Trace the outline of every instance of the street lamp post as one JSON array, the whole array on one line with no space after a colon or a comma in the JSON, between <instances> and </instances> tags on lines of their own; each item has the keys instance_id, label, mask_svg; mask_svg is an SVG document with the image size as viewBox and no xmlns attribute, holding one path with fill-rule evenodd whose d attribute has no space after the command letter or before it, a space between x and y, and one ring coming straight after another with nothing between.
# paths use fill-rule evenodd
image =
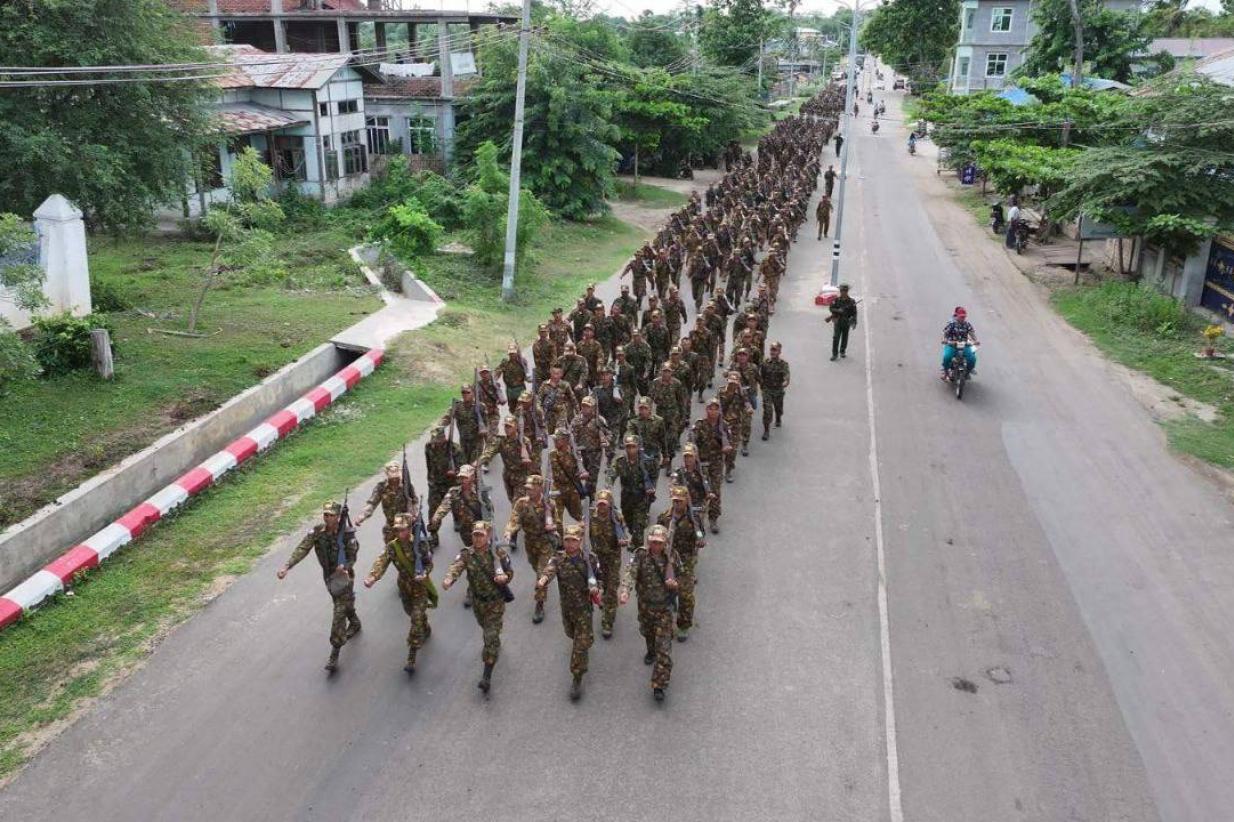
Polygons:
<instances>
[{"instance_id":1,"label":"street lamp post","mask_svg":"<svg viewBox=\"0 0 1234 822\"><path fill-rule=\"evenodd\" d=\"M855 78L857 47L857 35L859 27L859 6L854 2L850 33L846 94L844 113L844 126L843 133L847 135L844 140L841 155L841 166L836 207L836 223L833 245L830 284L834 286L838 285L841 247L841 237L844 213L845 191L849 153L854 137L852 130L853 119L852 108L855 95Z\"/></svg>"}]
</instances>

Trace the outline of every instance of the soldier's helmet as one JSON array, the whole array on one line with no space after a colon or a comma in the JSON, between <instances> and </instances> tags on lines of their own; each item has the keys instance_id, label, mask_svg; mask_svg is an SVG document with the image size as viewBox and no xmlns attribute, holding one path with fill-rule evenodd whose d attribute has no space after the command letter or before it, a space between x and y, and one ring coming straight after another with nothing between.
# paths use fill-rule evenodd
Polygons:
<instances>
[{"instance_id":1,"label":"soldier's helmet","mask_svg":"<svg viewBox=\"0 0 1234 822\"><path fill-rule=\"evenodd\" d=\"M328 501L323 504L322 511L323 514L328 515L337 516L341 514L341 505L335 501Z\"/></svg>"},{"instance_id":2,"label":"soldier's helmet","mask_svg":"<svg viewBox=\"0 0 1234 822\"><path fill-rule=\"evenodd\" d=\"M474 477L475 473L475 467L470 464L465 464L457 471L460 478Z\"/></svg>"},{"instance_id":3,"label":"soldier's helmet","mask_svg":"<svg viewBox=\"0 0 1234 822\"><path fill-rule=\"evenodd\" d=\"M684 486L674 486L671 488L670 495L671 499L675 501L678 500L689 501L689 494L688 489Z\"/></svg>"},{"instance_id":4,"label":"soldier's helmet","mask_svg":"<svg viewBox=\"0 0 1234 822\"><path fill-rule=\"evenodd\" d=\"M554 433L554 437L557 439L569 439L569 432L564 428L558 428Z\"/></svg>"},{"instance_id":5,"label":"soldier's helmet","mask_svg":"<svg viewBox=\"0 0 1234 822\"><path fill-rule=\"evenodd\" d=\"M565 529L564 536L565 540L581 541L583 534L583 528L579 525L571 525Z\"/></svg>"},{"instance_id":6,"label":"soldier's helmet","mask_svg":"<svg viewBox=\"0 0 1234 822\"><path fill-rule=\"evenodd\" d=\"M396 529L408 529L412 527L412 518L410 514L406 513L400 513L395 515L393 526Z\"/></svg>"},{"instance_id":7,"label":"soldier's helmet","mask_svg":"<svg viewBox=\"0 0 1234 822\"><path fill-rule=\"evenodd\" d=\"M487 521L483 520L476 520L473 524L471 530L473 534L479 533L483 533L487 534L489 530L489 525Z\"/></svg>"},{"instance_id":8,"label":"soldier's helmet","mask_svg":"<svg viewBox=\"0 0 1234 822\"><path fill-rule=\"evenodd\" d=\"M683 456L697 456L697 446L693 443L686 443L683 447L682 452Z\"/></svg>"},{"instance_id":9,"label":"soldier's helmet","mask_svg":"<svg viewBox=\"0 0 1234 822\"><path fill-rule=\"evenodd\" d=\"M613 492L609 489L604 489L597 492L596 503L598 505L602 503L611 506L613 499Z\"/></svg>"},{"instance_id":10,"label":"soldier's helmet","mask_svg":"<svg viewBox=\"0 0 1234 822\"><path fill-rule=\"evenodd\" d=\"M384 466L384 470L387 475L396 476L401 473L401 464L396 461L389 461Z\"/></svg>"},{"instance_id":11,"label":"soldier's helmet","mask_svg":"<svg viewBox=\"0 0 1234 822\"><path fill-rule=\"evenodd\" d=\"M656 542L663 543L667 541L668 529L661 525L655 525L648 530L646 538L650 542Z\"/></svg>"},{"instance_id":12,"label":"soldier's helmet","mask_svg":"<svg viewBox=\"0 0 1234 822\"><path fill-rule=\"evenodd\" d=\"M628 434L623 441L625 446L630 446L632 445L636 447L640 446L640 441L638 436L634 434Z\"/></svg>"},{"instance_id":13,"label":"soldier's helmet","mask_svg":"<svg viewBox=\"0 0 1234 822\"><path fill-rule=\"evenodd\" d=\"M544 486L544 480L542 476L538 474L532 474L525 480L524 485L528 488Z\"/></svg>"},{"instance_id":14,"label":"soldier's helmet","mask_svg":"<svg viewBox=\"0 0 1234 822\"><path fill-rule=\"evenodd\" d=\"M596 404L595 398L589 394L588 396L584 397L580 404L583 406L590 407L594 407Z\"/></svg>"}]
</instances>

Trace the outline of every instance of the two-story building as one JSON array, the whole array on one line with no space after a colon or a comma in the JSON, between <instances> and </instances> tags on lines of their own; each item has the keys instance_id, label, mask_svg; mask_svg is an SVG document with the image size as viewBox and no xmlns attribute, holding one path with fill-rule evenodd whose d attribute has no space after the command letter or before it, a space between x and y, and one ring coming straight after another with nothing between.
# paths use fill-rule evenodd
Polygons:
<instances>
[{"instance_id":1,"label":"two-story building","mask_svg":"<svg viewBox=\"0 0 1234 822\"><path fill-rule=\"evenodd\" d=\"M1011 74L1023 64L1025 52L1037 30L1032 18L1033 0L962 0L960 15L960 30L951 71L949 86L954 94L988 89L999 90L1005 87ZM1105 8L1117 11L1136 11L1139 7L1138 0L1105 0Z\"/></svg>"}]
</instances>

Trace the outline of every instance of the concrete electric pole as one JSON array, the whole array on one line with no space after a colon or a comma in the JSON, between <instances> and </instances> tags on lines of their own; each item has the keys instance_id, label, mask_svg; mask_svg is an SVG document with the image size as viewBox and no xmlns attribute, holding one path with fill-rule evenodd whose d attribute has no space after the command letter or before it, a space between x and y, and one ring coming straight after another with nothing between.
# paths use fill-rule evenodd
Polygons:
<instances>
[{"instance_id":1,"label":"concrete electric pole","mask_svg":"<svg viewBox=\"0 0 1234 822\"><path fill-rule=\"evenodd\" d=\"M832 286L837 286L839 279L839 273L842 227L845 208L845 189L850 148L854 140L852 108L855 97L855 77L859 20L859 8L854 2L850 31L850 37L844 117L845 126L843 130L844 138L841 156L841 166L836 207L836 221L830 281Z\"/></svg>"},{"instance_id":2,"label":"concrete electric pole","mask_svg":"<svg viewBox=\"0 0 1234 822\"><path fill-rule=\"evenodd\" d=\"M519 43L514 124L512 140L512 151L502 283L502 298L506 301L512 300L516 294L514 286L520 189L521 191L521 160L523 140L526 83L529 42L531 0L523 0Z\"/></svg>"}]
</instances>

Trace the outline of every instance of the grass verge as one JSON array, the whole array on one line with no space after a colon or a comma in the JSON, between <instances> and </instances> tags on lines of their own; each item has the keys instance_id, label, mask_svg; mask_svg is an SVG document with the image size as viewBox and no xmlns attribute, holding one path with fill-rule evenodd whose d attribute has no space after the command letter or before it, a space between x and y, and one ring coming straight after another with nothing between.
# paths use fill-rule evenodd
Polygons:
<instances>
[{"instance_id":1,"label":"grass verge","mask_svg":"<svg viewBox=\"0 0 1234 822\"><path fill-rule=\"evenodd\" d=\"M387 363L342 400L264 456L239 471L107 562L106 568L79 581L73 590L0 634L0 774L0 779L13 774L40 745L141 660L170 628L187 618L267 552L275 539L311 515L321 501L363 481L404 442L441 414L460 379L469 376L478 356L499 357L512 335L529 342L535 326L552 306L572 301L584 283L609 277L645 238L638 229L609 218L586 224L553 223L539 233L530 263L517 280L519 299L510 304L500 302L500 273L476 272L466 257L439 254L428 260L424 277L451 305L433 325L404 336L392 346Z\"/></svg>"},{"instance_id":2,"label":"grass verge","mask_svg":"<svg viewBox=\"0 0 1234 822\"><path fill-rule=\"evenodd\" d=\"M119 308L108 315L115 327L116 371L113 381L101 381L91 372L77 372L54 378L17 382L0 401L0 527L19 521L94 474L147 445L174 428L209 411L382 305L345 252L351 240L344 228L330 223L323 230L290 232L280 239L276 252L283 261L285 275L276 281L227 283L207 296L199 328L209 336L199 339L155 333L152 329L182 330L195 285L210 254L210 244L155 236L138 240L94 239L89 250L93 285L103 307Z\"/></svg>"},{"instance_id":3,"label":"grass verge","mask_svg":"<svg viewBox=\"0 0 1234 822\"><path fill-rule=\"evenodd\" d=\"M1164 423L1172 448L1222 467L1234 470L1234 368L1231 360L1200 360L1193 355L1202 348L1204 321L1172 299L1129 282L1107 282L1098 285L1059 289L1053 293L1053 304L1070 324L1087 334L1108 357L1124 365L1143 372L1186 397L1214 406L1220 414L1214 423L1191 417ZM1223 338L1217 348L1228 356L1234 356L1234 346L1228 338Z\"/></svg>"},{"instance_id":4,"label":"grass verge","mask_svg":"<svg viewBox=\"0 0 1234 822\"><path fill-rule=\"evenodd\" d=\"M620 200L642 204L657 208L665 208L674 209L684 205L688 198L681 193L661 187L640 182L637 186L631 181L619 180L616 184L616 191Z\"/></svg>"}]
</instances>

